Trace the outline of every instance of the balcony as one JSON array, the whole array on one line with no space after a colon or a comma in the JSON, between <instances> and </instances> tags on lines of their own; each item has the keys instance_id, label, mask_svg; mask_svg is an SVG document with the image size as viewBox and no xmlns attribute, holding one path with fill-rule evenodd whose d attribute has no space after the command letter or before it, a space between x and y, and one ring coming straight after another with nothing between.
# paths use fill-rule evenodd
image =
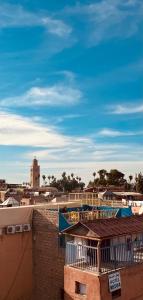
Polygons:
<instances>
[{"instance_id":1,"label":"balcony","mask_svg":"<svg viewBox=\"0 0 143 300\"><path fill-rule=\"evenodd\" d=\"M141 241L136 241L124 244L119 244L108 247L102 247L99 241L97 247L93 247L85 245L75 244L71 242L67 242L66 247L66 265L85 271L92 272L96 273L98 275L110 272L111 271L126 267L134 264L143 263L143 240L139 240Z\"/></svg>"}]
</instances>

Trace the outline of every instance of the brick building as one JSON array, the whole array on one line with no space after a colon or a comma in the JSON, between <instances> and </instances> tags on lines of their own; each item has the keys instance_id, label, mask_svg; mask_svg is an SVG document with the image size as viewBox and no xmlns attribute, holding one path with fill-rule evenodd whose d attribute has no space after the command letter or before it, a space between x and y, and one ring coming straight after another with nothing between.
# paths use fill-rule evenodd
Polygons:
<instances>
[{"instance_id":1,"label":"brick building","mask_svg":"<svg viewBox=\"0 0 143 300\"><path fill-rule=\"evenodd\" d=\"M118 277L120 272L121 284L121 293L120 300L142 300L142 291L143 263L142 249L143 217L139 216L117 219L114 213L113 215L101 211L96 215L102 219L95 220L96 211L92 216L92 222L88 220L87 211L79 212L79 206L76 210L82 220L86 221L86 227L81 221L77 224L68 227L75 222L75 216L72 209L69 207L69 213L65 212L65 203L57 204L36 205L13 208L4 208L0 209L0 280L1 284L0 295L0 299L15 300L65 300L83 299L90 300L109 300L113 299L110 291L109 293L109 274ZM65 240L64 235L59 234L63 229L69 227L66 231L67 242L72 246L67 246L68 252L65 248ZM120 246L116 247L117 237L126 246ZM88 254L89 265L86 264L87 248L91 249ZM134 291L129 291L129 284L133 285L135 281ZM81 235L83 240L90 240L90 245L81 242ZM30 225L28 232L24 230L25 223ZM77 244L70 244L76 236ZM73 206L73 203L66 203L67 207ZM88 212L91 220L91 211ZM8 232L9 225L12 229ZM62 213L60 207L64 208ZM66 265L64 268L66 255ZM113 242L109 244L109 240Z\"/></svg>"},{"instance_id":2,"label":"brick building","mask_svg":"<svg viewBox=\"0 0 143 300\"><path fill-rule=\"evenodd\" d=\"M60 240L59 231L59 215L57 210L54 211L42 208L40 209L34 209L33 214L33 275L34 279L33 292L33 300L62 300L63 298L64 275L65 251L62 244L62 240Z\"/></svg>"}]
</instances>

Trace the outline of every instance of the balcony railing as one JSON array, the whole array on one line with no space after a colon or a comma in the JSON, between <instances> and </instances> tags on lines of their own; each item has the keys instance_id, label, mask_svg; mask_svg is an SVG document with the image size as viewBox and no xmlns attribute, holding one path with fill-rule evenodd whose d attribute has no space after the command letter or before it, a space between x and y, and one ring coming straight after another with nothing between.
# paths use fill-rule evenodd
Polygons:
<instances>
[{"instance_id":1,"label":"balcony railing","mask_svg":"<svg viewBox=\"0 0 143 300\"><path fill-rule=\"evenodd\" d=\"M132 265L138 263L143 263L143 240L139 241L136 241L124 244L120 244L112 246L106 247L94 247L71 243L73 242L67 242L66 247L66 265L76 268L89 271L98 273L98 274L102 273L106 273L116 269L123 268L127 266Z\"/></svg>"},{"instance_id":2,"label":"balcony railing","mask_svg":"<svg viewBox=\"0 0 143 300\"><path fill-rule=\"evenodd\" d=\"M112 218L116 217L116 215L118 211L118 209L115 209L111 210L103 210L85 211L75 211L64 213L63 214L63 215L69 223L73 224L78 222L79 221L95 220L96 219Z\"/></svg>"}]
</instances>

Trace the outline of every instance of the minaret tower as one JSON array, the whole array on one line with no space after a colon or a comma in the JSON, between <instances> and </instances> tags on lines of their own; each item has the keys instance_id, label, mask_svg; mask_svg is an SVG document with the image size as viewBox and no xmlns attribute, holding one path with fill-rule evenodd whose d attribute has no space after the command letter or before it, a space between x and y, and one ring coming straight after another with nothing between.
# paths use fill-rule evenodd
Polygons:
<instances>
[{"instance_id":1,"label":"minaret tower","mask_svg":"<svg viewBox=\"0 0 143 300\"><path fill-rule=\"evenodd\" d=\"M30 170L30 184L32 188L39 188L40 186L40 166L38 165L38 161L35 156L32 163L32 166Z\"/></svg>"}]
</instances>

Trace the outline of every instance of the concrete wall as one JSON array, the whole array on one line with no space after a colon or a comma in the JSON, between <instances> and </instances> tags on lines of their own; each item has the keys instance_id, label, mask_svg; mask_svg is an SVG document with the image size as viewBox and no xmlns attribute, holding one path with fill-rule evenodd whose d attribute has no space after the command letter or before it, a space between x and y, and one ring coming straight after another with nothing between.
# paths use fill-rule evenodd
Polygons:
<instances>
[{"instance_id":1,"label":"concrete wall","mask_svg":"<svg viewBox=\"0 0 143 300\"><path fill-rule=\"evenodd\" d=\"M87 272L82 271L71 267L65 267L64 270L64 291L65 295L64 296L64 300L83 300L81 299L87 300L85 299L92 300L101 300L100 295L100 282L98 276L95 276L95 274ZM86 296L82 296L75 293L75 281L79 282L83 284L86 284L87 288L87 294ZM109 300L105 298L104 300Z\"/></svg>"},{"instance_id":2,"label":"concrete wall","mask_svg":"<svg viewBox=\"0 0 143 300\"><path fill-rule=\"evenodd\" d=\"M59 247L59 241L58 218L58 212L51 211L44 209L34 209L33 216L33 280L34 284L33 295L33 300L57 300L64 299L62 295L62 290L64 286L64 249Z\"/></svg>"},{"instance_id":3,"label":"concrete wall","mask_svg":"<svg viewBox=\"0 0 143 300\"><path fill-rule=\"evenodd\" d=\"M139 264L120 270L121 282L121 297L117 299L122 300L143 300L143 264ZM104 275L100 277L101 291L101 300L107 299L105 300L110 300L112 299L111 295L108 290L108 276L106 275Z\"/></svg>"},{"instance_id":4,"label":"concrete wall","mask_svg":"<svg viewBox=\"0 0 143 300\"><path fill-rule=\"evenodd\" d=\"M82 300L80 299L89 300L112 300L112 296L109 291L108 282L108 274L103 275L99 277L92 273L79 270L66 266L64 272L64 289L65 293L64 300ZM139 264L137 265L131 266L127 268L120 270L121 282L121 297L115 298L118 300L143 300L143 264ZM82 296L75 293L75 280L81 283L86 284L87 288L87 296Z\"/></svg>"},{"instance_id":5,"label":"concrete wall","mask_svg":"<svg viewBox=\"0 0 143 300\"><path fill-rule=\"evenodd\" d=\"M3 234L0 238L0 300L31 300L32 292L32 232L24 232L10 235Z\"/></svg>"}]
</instances>

